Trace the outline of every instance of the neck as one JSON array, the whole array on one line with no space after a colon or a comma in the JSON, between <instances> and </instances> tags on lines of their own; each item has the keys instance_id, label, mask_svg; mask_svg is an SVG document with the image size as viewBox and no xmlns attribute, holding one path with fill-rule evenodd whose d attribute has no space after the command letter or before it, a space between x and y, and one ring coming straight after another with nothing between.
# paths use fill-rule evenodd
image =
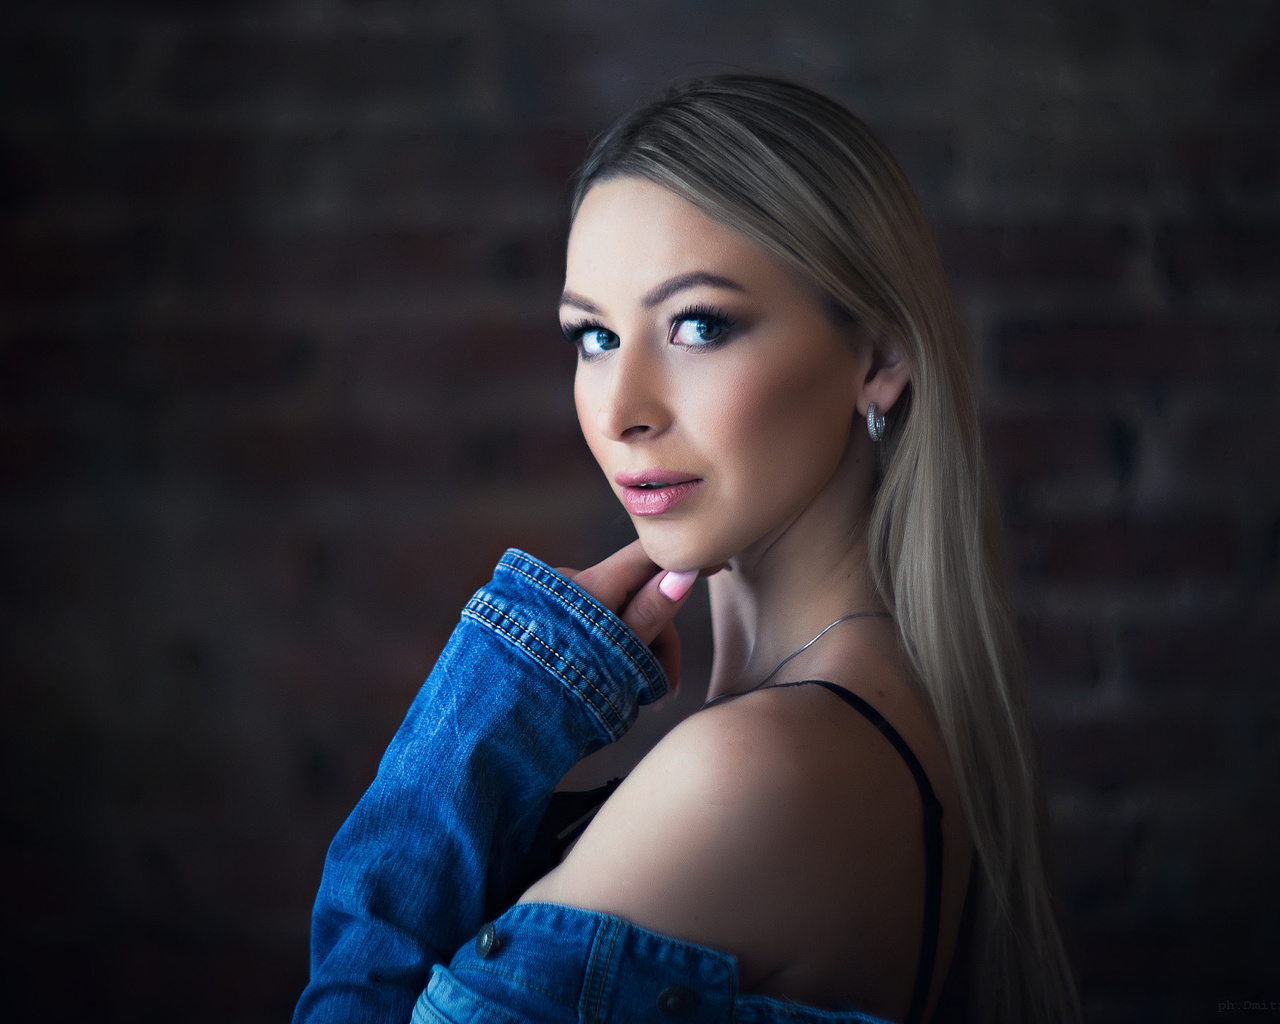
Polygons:
<instances>
[{"instance_id":1,"label":"neck","mask_svg":"<svg viewBox=\"0 0 1280 1024\"><path fill-rule=\"evenodd\" d=\"M765 679L785 659L834 621L855 612L883 612L885 608L871 579L866 539L866 514L870 504L870 468L856 461L841 470L821 493L781 529L729 561L727 568L708 580L715 651L707 699L745 691ZM829 644L831 633L821 643Z\"/></svg>"}]
</instances>

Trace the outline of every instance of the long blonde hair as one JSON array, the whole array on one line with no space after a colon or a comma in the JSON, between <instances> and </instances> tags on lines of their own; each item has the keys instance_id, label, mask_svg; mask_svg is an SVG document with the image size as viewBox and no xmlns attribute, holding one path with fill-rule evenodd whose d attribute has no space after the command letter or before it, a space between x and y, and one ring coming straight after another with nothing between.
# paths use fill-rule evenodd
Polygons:
<instances>
[{"instance_id":1,"label":"long blonde hair","mask_svg":"<svg viewBox=\"0 0 1280 1024\"><path fill-rule=\"evenodd\" d=\"M912 375L909 388L888 414L878 483L867 528L872 571L910 659L932 702L958 782L976 856L974 938L969 1010L973 1019L993 1022L1078 1021L1081 1011L1070 964L1057 925L1046 873L1046 813L1020 680L1019 645L1004 584L1001 527L982 459L975 389L968 346L926 219L900 167L867 125L839 104L805 87L757 76L733 75L685 82L623 118L600 139L578 175L572 213L594 183L627 174L658 183L746 236L817 285L836 313L886 332L901 344Z\"/></svg>"}]
</instances>

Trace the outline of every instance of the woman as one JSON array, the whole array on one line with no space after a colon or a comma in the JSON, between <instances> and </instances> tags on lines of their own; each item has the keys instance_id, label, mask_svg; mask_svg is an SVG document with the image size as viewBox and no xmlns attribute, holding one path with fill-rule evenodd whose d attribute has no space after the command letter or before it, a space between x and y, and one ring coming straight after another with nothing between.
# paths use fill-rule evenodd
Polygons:
<instances>
[{"instance_id":1,"label":"woman","mask_svg":"<svg viewBox=\"0 0 1280 1024\"><path fill-rule=\"evenodd\" d=\"M1044 876L1042 807L1017 674L1017 645L1001 580L998 525L979 455L975 396L961 331L924 218L900 170L866 126L833 101L787 82L733 75L682 85L625 118L601 140L578 177L560 313L566 337L580 349L574 396L584 436L638 530L638 542L585 573L555 572L521 552L508 552L491 584L474 598L365 796L332 846L315 914L312 979L295 1019L415 1020L739 1019L744 1020L1071 1020L1080 1012ZM706 707L672 730L610 795L562 861L553 842L563 817L545 812L553 785L578 757L620 734L679 667L672 618L699 572L709 577L715 656Z\"/></svg>"}]
</instances>

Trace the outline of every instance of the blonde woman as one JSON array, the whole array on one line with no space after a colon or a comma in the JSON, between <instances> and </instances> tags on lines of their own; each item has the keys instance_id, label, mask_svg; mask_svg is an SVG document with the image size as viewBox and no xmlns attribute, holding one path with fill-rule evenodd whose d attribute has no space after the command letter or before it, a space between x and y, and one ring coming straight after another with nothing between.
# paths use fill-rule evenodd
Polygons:
<instances>
[{"instance_id":1,"label":"blonde woman","mask_svg":"<svg viewBox=\"0 0 1280 1024\"><path fill-rule=\"evenodd\" d=\"M904 176L871 131L843 107L809 90L776 80L734 75L682 84L620 121L600 141L578 177L560 313L564 334L580 352L574 394L583 435L637 529L638 542L580 574L511 551L473 600L364 797L331 847L313 924L313 973L295 1020L412 1020L1074 1021L1080 1012L1046 881L1042 808L1000 558L999 528L982 465L970 357L928 229ZM550 792L577 758L619 736L679 672L672 619L699 573L709 577L715 653L706 706L670 731L621 784L580 800Z\"/></svg>"}]
</instances>

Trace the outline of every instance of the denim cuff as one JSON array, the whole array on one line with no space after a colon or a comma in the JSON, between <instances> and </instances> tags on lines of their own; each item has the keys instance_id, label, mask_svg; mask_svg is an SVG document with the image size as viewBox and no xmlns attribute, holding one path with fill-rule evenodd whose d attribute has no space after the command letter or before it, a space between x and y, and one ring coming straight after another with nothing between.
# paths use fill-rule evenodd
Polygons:
<instances>
[{"instance_id":1,"label":"denim cuff","mask_svg":"<svg viewBox=\"0 0 1280 1024\"><path fill-rule=\"evenodd\" d=\"M667 693L668 681L655 656L616 615L581 588L526 552L511 548L503 555L489 584L479 590L468 603L462 615L488 627L579 698L601 726L609 743L620 738L635 721L637 706L651 703Z\"/></svg>"}]
</instances>

